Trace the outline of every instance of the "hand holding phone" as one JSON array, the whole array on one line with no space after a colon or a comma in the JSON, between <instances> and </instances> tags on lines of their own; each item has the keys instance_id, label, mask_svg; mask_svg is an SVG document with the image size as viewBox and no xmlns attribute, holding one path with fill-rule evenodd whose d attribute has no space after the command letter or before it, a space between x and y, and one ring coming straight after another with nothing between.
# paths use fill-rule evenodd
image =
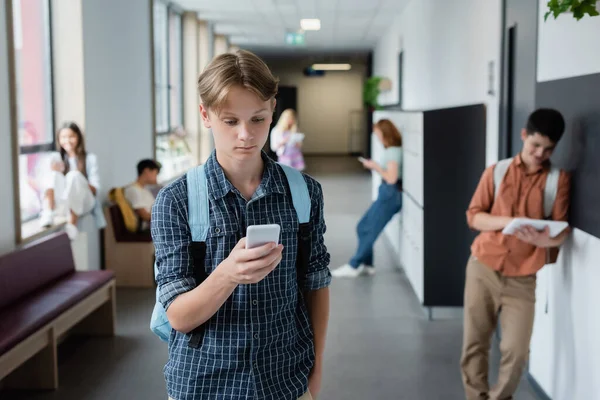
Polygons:
<instances>
[{"instance_id":1,"label":"hand holding phone","mask_svg":"<svg viewBox=\"0 0 600 400\"><path fill-rule=\"evenodd\" d=\"M358 157L358 160L362 163L363 163L367 160L366 159L362 157Z\"/></svg>"},{"instance_id":2,"label":"hand holding phone","mask_svg":"<svg viewBox=\"0 0 600 400\"><path fill-rule=\"evenodd\" d=\"M280 228L279 225L261 225L257 226L250 226L247 230L247 237L241 239L236 245L228 257L219 265L218 269L223 272L228 280L235 284L248 284L257 283L261 281L278 266L282 259L282 255L283 245L278 245Z\"/></svg>"},{"instance_id":3,"label":"hand holding phone","mask_svg":"<svg viewBox=\"0 0 600 400\"><path fill-rule=\"evenodd\" d=\"M276 224L267 224L265 225L254 225L248 226L246 236L246 249L250 249L258 247L264 245L268 243L274 243L277 245L279 242L280 230L280 226Z\"/></svg>"}]
</instances>

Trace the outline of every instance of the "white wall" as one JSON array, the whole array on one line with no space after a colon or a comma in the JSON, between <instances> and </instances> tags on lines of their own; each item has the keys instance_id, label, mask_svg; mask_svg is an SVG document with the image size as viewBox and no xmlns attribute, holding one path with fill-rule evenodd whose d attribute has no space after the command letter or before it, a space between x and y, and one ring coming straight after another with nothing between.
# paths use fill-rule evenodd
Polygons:
<instances>
[{"instance_id":1,"label":"white wall","mask_svg":"<svg viewBox=\"0 0 600 400\"><path fill-rule=\"evenodd\" d=\"M102 190L101 195L105 196L109 189L117 185L122 185L135 179L136 173L135 166L141 158L152 157L154 136L152 97L153 80L151 70L152 63L151 50L151 15L150 2L146 0L135 0L124 2L117 0L85 0L83 4L83 21L85 69L86 127L87 146L91 152L96 153L100 162Z\"/></svg>"},{"instance_id":2,"label":"white wall","mask_svg":"<svg viewBox=\"0 0 600 400\"><path fill-rule=\"evenodd\" d=\"M538 63L537 80L541 82L596 73L600 73L600 17L591 18L587 16L578 21L570 14L560 15L556 21L552 15L544 23L544 15L547 9L546 0L539 0L538 47Z\"/></svg>"},{"instance_id":3,"label":"white wall","mask_svg":"<svg viewBox=\"0 0 600 400\"><path fill-rule=\"evenodd\" d=\"M562 248L559 259L555 265L547 266L538 273L538 281L535 325L531 345L530 373L553 400L600 400L600 340L600 318L598 318L598 308L600 304L600 292L597 287L600 277L598 262L600 258L600 239L576 229L570 239ZM548 314L544 311L548 301Z\"/></svg>"},{"instance_id":4,"label":"white wall","mask_svg":"<svg viewBox=\"0 0 600 400\"><path fill-rule=\"evenodd\" d=\"M154 136L152 99L151 14L151 3L147 0L84 0L82 9L85 77L86 142L87 148L98 156L101 179L100 199L105 199L109 189L133 181L136 177L136 164L140 159L152 157ZM99 239L92 225L88 227L90 268L96 268L99 258Z\"/></svg>"},{"instance_id":5,"label":"white wall","mask_svg":"<svg viewBox=\"0 0 600 400\"><path fill-rule=\"evenodd\" d=\"M351 134L350 112L354 110L362 110L362 92L365 70L364 65L354 65L350 71L329 71L322 77L305 77L302 72L302 66L298 65L294 67L271 65L273 74L280 78L280 86L297 86L298 118L298 130L306 134L303 151L308 154L349 154Z\"/></svg>"},{"instance_id":6,"label":"white wall","mask_svg":"<svg viewBox=\"0 0 600 400\"><path fill-rule=\"evenodd\" d=\"M10 251L15 247L15 234L14 223L15 225L14 204L13 171L11 129L11 116L9 110L9 90L7 37L6 14L6 2L1 2L0 5L0 183L0 196L2 200L0 208L0 247L0 254Z\"/></svg>"},{"instance_id":7,"label":"white wall","mask_svg":"<svg viewBox=\"0 0 600 400\"><path fill-rule=\"evenodd\" d=\"M600 400L600 341L600 319L597 314L600 304L600 292L597 287L600 277L599 261L600 257L600 239L576 229L574 233L562 249L556 265L547 267L538 274L537 307L531 346L530 373L553 400ZM552 18L543 23L543 15L546 9L545 1L539 0L538 82L560 79L600 72L600 53L590 49L597 49L600 36L600 18L585 18L577 22L569 15L560 16L556 21ZM548 298L548 313L543 309Z\"/></svg>"},{"instance_id":8,"label":"white wall","mask_svg":"<svg viewBox=\"0 0 600 400\"><path fill-rule=\"evenodd\" d=\"M398 100L398 53L403 49L403 107L408 110L424 110L479 103L487 103L487 165L497 161L498 149L498 123L499 107L501 31L501 0L463 0L449 1L427 0L411 0L378 43L374 55L374 74L390 78L393 84L391 91L381 95L380 100L383 104L396 104ZM488 64L494 60L494 88L495 96L488 95Z\"/></svg>"}]
</instances>

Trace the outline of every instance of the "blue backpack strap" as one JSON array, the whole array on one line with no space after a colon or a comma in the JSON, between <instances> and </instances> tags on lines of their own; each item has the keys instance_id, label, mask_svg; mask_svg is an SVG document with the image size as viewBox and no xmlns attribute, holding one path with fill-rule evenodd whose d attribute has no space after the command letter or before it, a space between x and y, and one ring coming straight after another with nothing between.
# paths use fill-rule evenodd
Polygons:
<instances>
[{"instance_id":1,"label":"blue backpack strap","mask_svg":"<svg viewBox=\"0 0 600 400\"><path fill-rule=\"evenodd\" d=\"M206 175L203 164L190 170L186 173L188 197L188 222L192 236L192 240L191 249L196 272L204 273L203 265L197 265L196 259L203 259L205 250L205 241L208 233L209 225L209 202ZM156 301L152 314L150 326L152 331L163 341L168 342L172 329L162 305L159 301L159 291L157 287L156 294ZM158 273L156 262L154 268L155 279ZM196 279L198 283L199 279L197 275Z\"/></svg>"},{"instance_id":2,"label":"blue backpack strap","mask_svg":"<svg viewBox=\"0 0 600 400\"><path fill-rule=\"evenodd\" d=\"M312 228L310 224L311 204L310 196L306 182L302 173L286 165L279 164L284 172L288 182L288 186L299 222L298 239L298 248L296 262L296 267L298 286L301 291L303 290L305 278L307 274L310 259L311 243L311 230Z\"/></svg>"},{"instance_id":3,"label":"blue backpack strap","mask_svg":"<svg viewBox=\"0 0 600 400\"><path fill-rule=\"evenodd\" d=\"M188 223L190 227L193 242L205 242L209 228L209 201L207 183L204 164L191 169L187 173L188 209Z\"/></svg>"},{"instance_id":4,"label":"blue backpack strap","mask_svg":"<svg viewBox=\"0 0 600 400\"><path fill-rule=\"evenodd\" d=\"M292 198L293 204L297 214L298 218L300 224L305 224L310 221L311 207L311 201L306 182L302 173L291 167L279 163L287 178Z\"/></svg>"}]
</instances>

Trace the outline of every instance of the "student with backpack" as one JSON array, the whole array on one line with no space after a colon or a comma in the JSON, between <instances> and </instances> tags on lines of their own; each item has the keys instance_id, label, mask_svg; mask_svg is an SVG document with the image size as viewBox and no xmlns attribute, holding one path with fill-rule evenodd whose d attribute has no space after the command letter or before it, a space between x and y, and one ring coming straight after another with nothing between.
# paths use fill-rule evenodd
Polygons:
<instances>
[{"instance_id":1,"label":"student with backpack","mask_svg":"<svg viewBox=\"0 0 600 400\"><path fill-rule=\"evenodd\" d=\"M551 109L538 109L529 116L526 126L521 133L523 144L520 154L511 159L501 161L485 170L466 213L469 226L473 229L480 231L471 248L472 254L467 264L464 303L464 331L461 370L467 400L484 399L497 400L512 399L520 381L528 356L534 318L535 304L536 272L546 264L555 261L560 247L570 233L568 228L555 237L550 237L549 230L538 231L529 226L519 229L515 235L503 235L502 230L516 217L567 221L570 191L570 175L550 165L550 158L565 129L564 119L558 111ZM499 321L501 329L501 357L498 382L490 391L488 380L489 357L492 335Z\"/></svg>"},{"instance_id":2,"label":"student with backpack","mask_svg":"<svg viewBox=\"0 0 600 400\"><path fill-rule=\"evenodd\" d=\"M267 139L274 108L278 83L262 60L252 53L242 50L217 56L199 77L200 112L204 125L212 130L216 149L204 165L195 168L160 191L152 209L152 234L156 250L157 303L152 317L151 328L168 342L169 358L164 370L169 398L177 400L228 399L310 399L318 395L321 384L323 351L329 311L330 257L324 244L323 193L317 181L290 168L275 163L261 151ZM279 224L281 228L280 245L272 243L250 249L245 249L245 233L248 225Z\"/></svg>"}]
</instances>

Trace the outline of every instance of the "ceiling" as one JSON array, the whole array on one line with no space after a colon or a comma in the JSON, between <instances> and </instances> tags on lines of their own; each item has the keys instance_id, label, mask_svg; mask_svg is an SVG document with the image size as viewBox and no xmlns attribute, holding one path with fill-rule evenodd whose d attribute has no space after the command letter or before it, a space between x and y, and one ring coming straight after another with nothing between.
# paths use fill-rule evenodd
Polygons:
<instances>
[{"instance_id":1,"label":"ceiling","mask_svg":"<svg viewBox=\"0 0 600 400\"><path fill-rule=\"evenodd\" d=\"M371 50L409 0L216 0L175 0L185 10L198 12L199 18L214 23L215 33L228 36L231 44L251 49L278 52L287 50L312 52L319 51L338 51L342 52ZM299 31L301 18L319 18L321 22L321 31L305 31L305 45L301 48L285 45L285 33Z\"/></svg>"}]
</instances>

